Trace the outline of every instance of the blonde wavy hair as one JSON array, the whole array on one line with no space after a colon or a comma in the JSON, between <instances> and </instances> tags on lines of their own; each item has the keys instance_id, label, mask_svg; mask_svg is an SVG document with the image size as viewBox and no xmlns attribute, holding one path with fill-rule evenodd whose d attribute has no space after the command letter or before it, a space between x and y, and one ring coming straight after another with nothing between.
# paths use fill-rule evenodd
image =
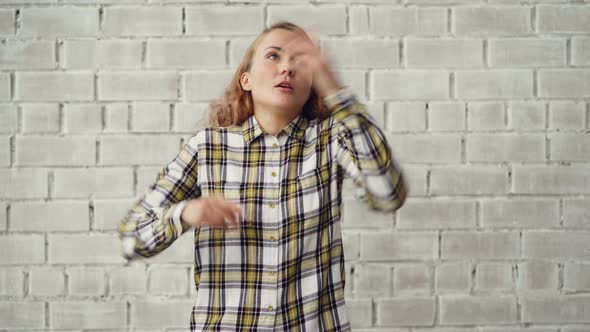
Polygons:
<instances>
[{"instance_id":1,"label":"blonde wavy hair","mask_svg":"<svg viewBox=\"0 0 590 332\"><path fill-rule=\"evenodd\" d=\"M291 31L299 30L304 31L299 26L287 21L280 21L273 24L261 32L252 43L247 50L232 79L225 89L222 97L210 103L210 109L208 119L208 125L215 127L225 127L239 125L244 121L254 114L254 108L252 96L250 91L243 90L240 83L240 76L251 69L254 54L262 39L265 35L276 29L283 29ZM321 120L329 116L329 112L326 108L321 98L317 94L313 87L310 95L303 107L302 114L306 119L313 119L317 118Z\"/></svg>"}]
</instances>

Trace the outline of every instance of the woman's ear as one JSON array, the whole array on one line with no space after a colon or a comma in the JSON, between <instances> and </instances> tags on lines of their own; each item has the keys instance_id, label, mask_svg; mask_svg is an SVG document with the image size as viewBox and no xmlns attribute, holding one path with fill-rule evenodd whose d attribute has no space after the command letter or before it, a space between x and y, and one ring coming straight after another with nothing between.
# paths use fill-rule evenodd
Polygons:
<instances>
[{"instance_id":1,"label":"woman's ear","mask_svg":"<svg viewBox=\"0 0 590 332\"><path fill-rule=\"evenodd\" d=\"M243 90L247 91L251 91L251 87L249 79L249 73L247 72L243 72L240 78L240 83Z\"/></svg>"}]
</instances>

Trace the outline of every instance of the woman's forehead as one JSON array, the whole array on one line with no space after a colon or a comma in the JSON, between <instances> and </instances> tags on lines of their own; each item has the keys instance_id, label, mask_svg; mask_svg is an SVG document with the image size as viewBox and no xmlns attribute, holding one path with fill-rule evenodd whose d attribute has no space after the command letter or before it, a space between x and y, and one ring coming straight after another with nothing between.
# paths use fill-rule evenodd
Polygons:
<instances>
[{"instance_id":1,"label":"woman's forehead","mask_svg":"<svg viewBox=\"0 0 590 332\"><path fill-rule=\"evenodd\" d=\"M289 41L296 37L295 33L288 30L282 29L275 29L264 36L260 44L260 48L262 52L263 52L270 47L274 47L283 49Z\"/></svg>"}]
</instances>

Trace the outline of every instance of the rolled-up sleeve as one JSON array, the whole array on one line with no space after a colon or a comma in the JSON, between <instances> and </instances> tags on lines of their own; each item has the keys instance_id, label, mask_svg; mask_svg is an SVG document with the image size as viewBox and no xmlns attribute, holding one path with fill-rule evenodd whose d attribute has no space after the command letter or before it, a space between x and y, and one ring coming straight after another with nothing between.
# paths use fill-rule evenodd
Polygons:
<instances>
[{"instance_id":1,"label":"rolled-up sleeve","mask_svg":"<svg viewBox=\"0 0 590 332\"><path fill-rule=\"evenodd\" d=\"M339 165L344 171L347 176L364 189L365 193L362 199L370 209L386 212L398 210L406 200L407 186L400 170L393 158L390 146L383 132L374 119L367 111L366 106L358 101L350 87L345 87L334 94L324 97L324 103L330 109L332 118L331 127L332 142L335 142L334 155Z\"/></svg>"}]
</instances>

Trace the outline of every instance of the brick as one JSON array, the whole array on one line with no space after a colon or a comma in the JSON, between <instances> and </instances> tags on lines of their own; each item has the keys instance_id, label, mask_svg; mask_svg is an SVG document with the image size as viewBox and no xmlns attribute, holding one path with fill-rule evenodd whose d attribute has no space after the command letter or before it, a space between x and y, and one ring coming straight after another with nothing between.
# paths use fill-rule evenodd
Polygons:
<instances>
[{"instance_id":1,"label":"brick","mask_svg":"<svg viewBox=\"0 0 590 332\"><path fill-rule=\"evenodd\" d=\"M7 203L4 202L0 202L0 232L4 232L6 230L7 226Z\"/></svg>"},{"instance_id":2,"label":"brick","mask_svg":"<svg viewBox=\"0 0 590 332\"><path fill-rule=\"evenodd\" d=\"M15 33L15 20L16 22L15 11L12 9L1 9L0 12L0 36L13 36Z\"/></svg>"},{"instance_id":3,"label":"brick","mask_svg":"<svg viewBox=\"0 0 590 332\"><path fill-rule=\"evenodd\" d=\"M189 35L242 35L257 34L261 32L264 28L263 24L264 10L262 6L201 6L197 7L188 7L186 10L186 33ZM273 17L273 11L272 6L268 7L269 17Z\"/></svg>"},{"instance_id":4,"label":"brick","mask_svg":"<svg viewBox=\"0 0 590 332\"><path fill-rule=\"evenodd\" d=\"M104 9L103 34L110 36L161 36L182 35L182 8L170 6L144 6L142 7L108 7Z\"/></svg>"},{"instance_id":5,"label":"brick","mask_svg":"<svg viewBox=\"0 0 590 332\"><path fill-rule=\"evenodd\" d=\"M147 52L146 65L150 68L189 68L194 67L208 69L223 69L226 65L225 57L226 49L225 40L204 41L184 39L156 39L147 41Z\"/></svg>"},{"instance_id":6,"label":"brick","mask_svg":"<svg viewBox=\"0 0 590 332\"><path fill-rule=\"evenodd\" d=\"M408 199L404 205L404 209L400 209L398 213L397 227L403 229L436 229L459 228L474 228L476 219L475 210L475 202L471 201L443 200Z\"/></svg>"},{"instance_id":7,"label":"brick","mask_svg":"<svg viewBox=\"0 0 590 332\"><path fill-rule=\"evenodd\" d=\"M0 133L6 134L15 133L17 132L18 126L17 109L16 105L10 104L0 104Z\"/></svg>"},{"instance_id":8,"label":"brick","mask_svg":"<svg viewBox=\"0 0 590 332\"><path fill-rule=\"evenodd\" d=\"M394 292L396 296L400 294L424 294L429 295L432 287L431 275L432 275L430 268L423 264L404 264L400 265L395 265L393 271L393 278Z\"/></svg>"},{"instance_id":9,"label":"brick","mask_svg":"<svg viewBox=\"0 0 590 332\"><path fill-rule=\"evenodd\" d=\"M188 270L182 267L165 266L163 267L159 267L152 269L149 273L149 277L148 288L150 293L154 295L182 295L187 293L189 285Z\"/></svg>"},{"instance_id":10,"label":"brick","mask_svg":"<svg viewBox=\"0 0 590 332\"><path fill-rule=\"evenodd\" d=\"M391 143L392 153L396 156L398 161L406 163L432 163L436 164L443 163L457 163L461 162L461 136L452 134L386 134L387 140Z\"/></svg>"},{"instance_id":11,"label":"brick","mask_svg":"<svg viewBox=\"0 0 590 332\"><path fill-rule=\"evenodd\" d=\"M545 129L545 102L539 101L516 101L508 103L508 129L523 130Z\"/></svg>"},{"instance_id":12,"label":"brick","mask_svg":"<svg viewBox=\"0 0 590 332\"><path fill-rule=\"evenodd\" d=\"M6 101L11 100L11 78L9 73L0 73L0 101Z\"/></svg>"},{"instance_id":13,"label":"brick","mask_svg":"<svg viewBox=\"0 0 590 332\"><path fill-rule=\"evenodd\" d=\"M170 126L171 104L160 102L138 102L133 104L133 115L132 130L135 132L165 132L169 131Z\"/></svg>"},{"instance_id":14,"label":"brick","mask_svg":"<svg viewBox=\"0 0 590 332\"><path fill-rule=\"evenodd\" d=\"M372 264L358 264L355 266L353 278L354 282L353 293L364 296L382 296L386 297L391 295L391 284L392 286L391 277L391 267L383 264Z\"/></svg>"},{"instance_id":15,"label":"brick","mask_svg":"<svg viewBox=\"0 0 590 332\"><path fill-rule=\"evenodd\" d=\"M587 145L590 144L590 135L586 134L557 134L549 136L550 144L550 160L571 161L586 161L590 160L590 147Z\"/></svg>"},{"instance_id":16,"label":"brick","mask_svg":"<svg viewBox=\"0 0 590 332\"><path fill-rule=\"evenodd\" d=\"M564 130L571 129L585 129L585 104L581 102L561 101L557 101L555 102L551 102L549 116L549 128L552 129Z\"/></svg>"},{"instance_id":17,"label":"brick","mask_svg":"<svg viewBox=\"0 0 590 332\"><path fill-rule=\"evenodd\" d=\"M504 38L502 39L491 39L489 42L489 62L491 67L519 67L542 66L566 66L566 43L564 39L550 38Z\"/></svg>"},{"instance_id":18,"label":"brick","mask_svg":"<svg viewBox=\"0 0 590 332\"><path fill-rule=\"evenodd\" d=\"M56 103L37 103L33 104L21 104L22 124L22 131L25 133L57 133L60 129L60 116L59 105Z\"/></svg>"},{"instance_id":19,"label":"brick","mask_svg":"<svg viewBox=\"0 0 590 332\"><path fill-rule=\"evenodd\" d=\"M64 107L64 131L67 133L79 133L83 134L92 133L98 133L102 131L102 109L101 105L95 104L66 104Z\"/></svg>"},{"instance_id":20,"label":"brick","mask_svg":"<svg viewBox=\"0 0 590 332\"><path fill-rule=\"evenodd\" d=\"M512 193L519 193L561 194L577 194L590 193L590 181L586 176L590 169L583 166L517 166L513 166L512 185Z\"/></svg>"},{"instance_id":21,"label":"brick","mask_svg":"<svg viewBox=\"0 0 590 332\"><path fill-rule=\"evenodd\" d=\"M105 294L106 286L106 276L104 271L102 268L92 267L74 267L66 269L66 273L68 277L69 296L100 296Z\"/></svg>"},{"instance_id":22,"label":"brick","mask_svg":"<svg viewBox=\"0 0 590 332\"><path fill-rule=\"evenodd\" d=\"M94 80L93 73L89 72L17 72L15 75L15 100L30 101L88 101L94 99Z\"/></svg>"},{"instance_id":23,"label":"brick","mask_svg":"<svg viewBox=\"0 0 590 332\"><path fill-rule=\"evenodd\" d=\"M148 301L137 301L131 303L131 320L135 322L137 328L151 329L178 328L186 328L187 323L185 314L177 314L180 313L190 313L194 304L194 301L175 300L170 300L166 302L158 301L159 302Z\"/></svg>"},{"instance_id":24,"label":"brick","mask_svg":"<svg viewBox=\"0 0 590 332\"><path fill-rule=\"evenodd\" d=\"M43 328L45 325L45 306L44 302L20 301L4 301L0 303L0 320L4 329Z\"/></svg>"},{"instance_id":25,"label":"brick","mask_svg":"<svg viewBox=\"0 0 590 332\"><path fill-rule=\"evenodd\" d=\"M190 235L186 236L182 236L178 239L162 252L157 255L150 258L150 262L156 264L173 264L177 263L184 264L194 264L194 237Z\"/></svg>"},{"instance_id":26,"label":"brick","mask_svg":"<svg viewBox=\"0 0 590 332\"><path fill-rule=\"evenodd\" d=\"M66 287L65 276L61 268L57 267L41 266L37 267L32 267L30 273L30 286L29 293L34 296L41 296L45 297L60 296L65 294Z\"/></svg>"},{"instance_id":27,"label":"brick","mask_svg":"<svg viewBox=\"0 0 590 332\"><path fill-rule=\"evenodd\" d=\"M342 233L342 240L345 260L349 261L350 260L358 260L360 256L360 235L357 233L355 233L344 231Z\"/></svg>"},{"instance_id":28,"label":"brick","mask_svg":"<svg viewBox=\"0 0 590 332\"><path fill-rule=\"evenodd\" d=\"M86 198L92 196L98 198L107 197L112 198L129 196L133 194L133 173L131 169L111 168L86 168L82 169L56 169L54 172L54 189L55 197L60 198ZM117 181L112 181L112 179L117 179Z\"/></svg>"},{"instance_id":29,"label":"brick","mask_svg":"<svg viewBox=\"0 0 590 332\"><path fill-rule=\"evenodd\" d=\"M321 42L322 50L327 50L326 54L331 60L332 67L361 68L367 69L399 67L400 58L399 57L399 48L397 42L393 40L374 40L370 39L366 40L350 39L333 39L327 40Z\"/></svg>"},{"instance_id":30,"label":"brick","mask_svg":"<svg viewBox=\"0 0 590 332\"><path fill-rule=\"evenodd\" d=\"M188 72L183 75L185 84L184 87L184 97L188 100L210 101L222 97L224 90L226 86L233 76L233 73L226 71L205 71L201 72Z\"/></svg>"},{"instance_id":31,"label":"brick","mask_svg":"<svg viewBox=\"0 0 590 332\"><path fill-rule=\"evenodd\" d=\"M62 329L96 329L119 328L126 326L126 318L127 312L126 303L117 301L101 302L75 301L68 301L66 302L60 302L50 303L50 319L53 328Z\"/></svg>"},{"instance_id":32,"label":"brick","mask_svg":"<svg viewBox=\"0 0 590 332\"><path fill-rule=\"evenodd\" d=\"M473 195L502 194L507 192L508 177L507 170L501 167L485 166L455 166L446 168L432 168L430 177L431 185L430 189L432 194L439 195Z\"/></svg>"},{"instance_id":33,"label":"brick","mask_svg":"<svg viewBox=\"0 0 590 332\"><path fill-rule=\"evenodd\" d=\"M373 88L371 90L372 94L369 98L379 100L402 99L443 99L448 98L449 90L449 75L447 72L432 70L389 70L385 71L379 70L373 70L370 76L371 84ZM426 81L432 84L424 85Z\"/></svg>"},{"instance_id":34,"label":"brick","mask_svg":"<svg viewBox=\"0 0 590 332\"><path fill-rule=\"evenodd\" d=\"M540 33L574 33L578 32L583 33L590 31L590 9L586 6L564 5L557 6L555 5L541 5L537 7L537 27Z\"/></svg>"},{"instance_id":35,"label":"brick","mask_svg":"<svg viewBox=\"0 0 590 332\"><path fill-rule=\"evenodd\" d=\"M589 65L590 63L590 38L581 36L579 37L573 37L571 40L571 63L578 66Z\"/></svg>"},{"instance_id":36,"label":"brick","mask_svg":"<svg viewBox=\"0 0 590 332\"><path fill-rule=\"evenodd\" d=\"M46 169L0 169L0 198L46 198L48 194L48 173Z\"/></svg>"},{"instance_id":37,"label":"brick","mask_svg":"<svg viewBox=\"0 0 590 332\"><path fill-rule=\"evenodd\" d=\"M495 102L473 102L468 105L468 128L474 130L488 130L503 129L505 126L505 112L503 103Z\"/></svg>"},{"instance_id":38,"label":"brick","mask_svg":"<svg viewBox=\"0 0 590 332\"><path fill-rule=\"evenodd\" d=\"M119 219L125 215L134 203L134 199L121 199L111 200L99 199L94 201L94 221L92 225L92 230L105 231L114 231L118 229Z\"/></svg>"},{"instance_id":39,"label":"brick","mask_svg":"<svg viewBox=\"0 0 590 332\"><path fill-rule=\"evenodd\" d=\"M157 178L158 174L162 169L163 165L148 167L140 166L137 170L137 181L136 188L138 188L138 192L148 190L150 186L154 183Z\"/></svg>"},{"instance_id":40,"label":"brick","mask_svg":"<svg viewBox=\"0 0 590 332\"><path fill-rule=\"evenodd\" d=\"M0 136L0 167L9 167L11 163L11 149L10 145L11 137L9 136ZM1 225L0 227L0 231L2 229Z\"/></svg>"},{"instance_id":41,"label":"brick","mask_svg":"<svg viewBox=\"0 0 590 332\"><path fill-rule=\"evenodd\" d=\"M103 72L98 75L98 98L101 100L112 101L135 100L163 100L161 99L175 100L178 96L178 78L176 72L150 71L133 72L127 71L119 71L115 72Z\"/></svg>"},{"instance_id":42,"label":"brick","mask_svg":"<svg viewBox=\"0 0 590 332\"><path fill-rule=\"evenodd\" d=\"M142 59L142 44L140 40L114 39L112 40L65 40L63 46L63 64L65 68L70 69L118 68L140 68Z\"/></svg>"},{"instance_id":43,"label":"brick","mask_svg":"<svg viewBox=\"0 0 590 332\"><path fill-rule=\"evenodd\" d=\"M546 98L586 98L590 96L590 70L577 68L575 69L555 69L539 70L538 75L538 91L539 97Z\"/></svg>"},{"instance_id":44,"label":"brick","mask_svg":"<svg viewBox=\"0 0 590 332\"><path fill-rule=\"evenodd\" d=\"M16 148L15 161L16 165L23 165L28 166L32 165L65 166L80 166L93 165L96 163L95 140L93 137L57 137L35 136L17 136L15 144Z\"/></svg>"},{"instance_id":45,"label":"brick","mask_svg":"<svg viewBox=\"0 0 590 332\"><path fill-rule=\"evenodd\" d=\"M110 295L144 295L147 289L147 274L143 266L135 265L125 267L117 267L110 272L110 283L109 287L110 291Z\"/></svg>"},{"instance_id":46,"label":"brick","mask_svg":"<svg viewBox=\"0 0 590 332\"><path fill-rule=\"evenodd\" d=\"M424 103L387 103L387 125L386 129L389 131L399 132L420 131L424 131L426 128L426 112Z\"/></svg>"},{"instance_id":47,"label":"brick","mask_svg":"<svg viewBox=\"0 0 590 332\"><path fill-rule=\"evenodd\" d=\"M406 41L406 63L409 68L416 67L425 67L464 68L483 67L483 43L481 39L420 39L408 38Z\"/></svg>"},{"instance_id":48,"label":"brick","mask_svg":"<svg viewBox=\"0 0 590 332\"><path fill-rule=\"evenodd\" d=\"M401 167L402 171L402 176L405 177L407 187L409 187L408 196L413 197L422 197L426 195L426 189L427 167L422 166L409 165L407 164Z\"/></svg>"},{"instance_id":49,"label":"brick","mask_svg":"<svg viewBox=\"0 0 590 332\"><path fill-rule=\"evenodd\" d=\"M445 8L396 7L384 6L375 6L369 8L369 14L370 20L369 32L371 35L400 37L407 35L414 35L423 36L444 34L447 30L448 21Z\"/></svg>"},{"instance_id":50,"label":"brick","mask_svg":"<svg viewBox=\"0 0 590 332\"><path fill-rule=\"evenodd\" d=\"M24 274L22 270L18 268L0 268L0 296L16 296L21 297L24 293L23 281L24 283Z\"/></svg>"},{"instance_id":51,"label":"brick","mask_svg":"<svg viewBox=\"0 0 590 332\"><path fill-rule=\"evenodd\" d=\"M524 258L535 259L555 259L576 260L574 259L586 260L590 258L590 232L554 232L530 231L523 233L523 254Z\"/></svg>"},{"instance_id":52,"label":"brick","mask_svg":"<svg viewBox=\"0 0 590 332\"><path fill-rule=\"evenodd\" d=\"M173 130L176 132L194 132L198 129L208 126L209 105L206 103L194 103L190 104L186 103L179 103L174 106L173 115L174 119Z\"/></svg>"},{"instance_id":53,"label":"brick","mask_svg":"<svg viewBox=\"0 0 590 332\"><path fill-rule=\"evenodd\" d=\"M68 6L66 7L28 8L24 8L20 10L20 25L19 36L24 37L61 37L84 36L96 36L99 32L99 13L98 8L86 7L78 7Z\"/></svg>"},{"instance_id":54,"label":"brick","mask_svg":"<svg viewBox=\"0 0 590 332\"><path fill-rule=\"evenodd\" d=\"M335 71L335 74L341 82L345 82L346 85L351 87L356 94L358 100L364 103L368 103L367 96L366 71L360 70L342 70L338 71ZM376 101L374 100L370 103L379 103L384 101Z\"/></svg>"},{"instance_id":55,"label":"brick","mask_svg":"<svg viewBox=\"0 0 590 332\"><path fill-rule=\"evenodd\" d=\"M540 162L545 160L545 135L499 134L468 134L466 137L466 161L489 162Z\"/></svg>"},{"instance_id":56,"label":"brick","mask_svg":"<svg viewBox=\"0 0 590 332\"><path fill-rule=\"evenodd\" d=\"M435 314L435 299L431 297L414 297L410 298L401 298L376 300L376 311L377 317L376 326L430 326L434 324Z\"/></svg>"},{"instance_id":57,"label":"brick","mask_svg":"<svg viewBox=\"0 0 590 332\"><path fill-rule=\"evenodd\" d=\"M118 237L110 235L92 235L48 234L48 254L49 262L53 264L106 264L111 263L116 264L124 262L121 253L121 245Z\"/></svg>"},{"instance_id":58,"label":"brick","mask_svg":"<svg viewBox=\"0 0 590 332\"><path fill-rule=\"evenodd\" d=\"M526 99L533 98L533 73L531 70L519 69L501 69L496 70L481 70L457 71L455 76L456 92L456 97L463 99L502 99L521 98Z\"/></svg>"},{"instance_id":59,"label":"brick","mask_svg":"<svg viewBox=\"0 0 590 332\"><path fill-rule=\"evenodd\" d=\"M369 35L369 13L368 6L349 6L349 17L350 33L354 35Z\"/></svg>"},{"instance_id":60,"label":"brick","mask_svg":"<svg viewBox=\"0 0 590 332\"><path fill-rule=\"evenodd\" d=\"M347 315L349 319L351 326L354 329L368 327L372 327L372 303L371 299L346 299L346 305Z\"/></svg>"},{"instance_id":61,"label":"brick","mask_svg":"<svg viewBox=\"0 0 590 332\"><path fill-rule=\"evenodd\" d=\"M507 263L485 262L479 264L476 269L475 285L477 289L484 290L509 290L513 288L512 266Z\"/></svg>"},{"instance_id":62,"label":"brick","mask_svg":"<svg viewBox=\"0 0 590 332\"><path fill-rule=\"evenodd\" d=\"M458 7L453 9L455 20L452 29L457 35L523 35L530 33L530 9L522 6L502 6L494 7L490 6L482 7L472 7L466 6L464 7Z\"/></svg>"},{"instance_id":63,"label":"brick","mask_svg":"<svg viewBox=\"0 0 590 332\"><path fill-rule=\"evenodd\" d=\"M360 228L367 229L392 228L393 224L393 215L380 213L379 211L367 210L365 208L365 203L357 199L344 199L344 203L342 209L341 217L343 228L348 229L356 229Z\"/></svg>"},{"instance_id":64,"label":"brick","mask_svg":"<svg viewBox=\"0 0 590 332\"><path fill-rule=\"evenodd\" d=\"M127 132L129 127L129 119L130 115L129 105L125 103L116 103L114 104L109 104L105 106L105 110L106 124L105 131L110 132Z\"/></svg>"},{"instance_id":65,"label":"brick","mask_svg":"<svg viewBox=\"0 0 590 332\"><path fill-rule=\"evenodd\" d=\"M239 64L244 59L247 50L255 40L255 37L247 36L242 37L241 35L230 40L229 53L229 63L231 71L235 72Z\"/></svg>"},{"instance_id":66,"label":"brick","mask_svg":"<svg viewBox=\"0 0 590 332\"><path fill-rule=\"evenodd\" d=\"M520 241L518 232L485 232L450 231L442 233L442 258L447 259L511 259L520 257Z\"/></svg>"},{"instance_id":67,"label":"brick","mask_svg":"<svg viewBox=\"0 0 590 332\"><path fill-rule=\"evenodd\" d=\"M532 296L520 299L522 310L522 322L527 323L548 323L552 324L567 323L586 323L590 322L590 317L588 313L590 310L590 296L583 294L584 295L561 296Z\"/></svg>"},{"instance_id":68,"label":"brick","mask_svg":"<svg viewBox=\"0 0 590 332\"><path fill-rule=\"evenodd\" d=\"M43 235L14 235L0 235L0 252L4 253L0 257L0 265L13 265L34 264L45 263L45 243Z\"/></svg>"},{"instance_id":69,"label":"brick","mask_svg":"<svg viewBox=\"0 0 590 332\"><path fill-rule=\"evenodd\" d=\"M453 261L449 262L444 262L436 266L435 275L435 288L437 292L451 292L453 293L469 291L470 285L471 267L466 261Z\"/></svg>"},{"instance_id":70,"label":"brick","mask_svg":"<svg viewBox=\"0 0 590 332\"><path fill-rule=\"evenodd\" d=\"M7 41L0 45L0 68L7 69L51 69L56 67L55 46L55 42L43 41L29 41Z\"/></svg>"},{"instance_id":71,"label":"brick","mask_svg":"<svg viewBox=\"0 0 590 332\"><path fill-rule=\"evenodd\" d=\"M485 228L528 227L559 227L559 203L557 200L543 199L500 199L498 200L484 200L480 202L481 220L481 225Z\"/></svg>"},{"instance_id":72,"label":"brick","mask_svg":"<svg viewBox=\"0 0 590 332\"><path fill-rule=\"evenodd\" d=\"M16 202L11 204L11 231L24 231L39 232L62 231L89 231L89 220L88 203L82 202L48 201L50 202Z\"/></svg>"},{"instance_id":73,"label":"brick","mask_svg":"<svg viewBox=\"0 0 590 332\"><path fill-rule=\"evenodd\" d=\"M581 198L580 199L572 198L570 199L564 199L563 204L563 215L564 225L567 227L577 227L586 228L590 227L588 220L590 220L590 209L586 208L590 205L590 200Z\"/></svg>"},{"instance_id":74,"label":"brick","mask_svg":"<svg viewBox=\"0 0 590 332\"><path fill-rule=\"evenodd\" d=\"M268 13L268 19L271 25L277 21L286 20L295 22L304 29L316 37L320 34L327 35L340 35L346 33L347 17L346 6L339 4L337 5L329 5L315 6L303 5L283 6L271 5L267 7Z\"/></svg>"},{"instance_id":75,"label":"brick","mask_svg":"<svg viewBox=\"0 0 590 332\"><path fill-rule=\"evenodd\" d=\"M516 298L512 296L453 296L449 295L439 297L440 309L440 315L439 317L441 325L447 325L504 324L517 322L517 311Z\"/></svg>"},{"instance_id":76,"label":"brick","mask_svg":"<svg viewBox=\"0 0 590 332\"><path fill-rule=\"evenodd\" d=\"M464 130L466 125L466 117L465 104L458 102L435 102L427 104L428 107L429 130L434 131L455 131Z\"/></svg>"},{"instance_id":77,"label":"brick","mask_svg":"<svg viewBox=\"0 0 590 332\"><path fill-rule=\"evenodd\" d=\"M380 233L365 233L361 234L361 260L370 260L385 261L407 259L426 260L435 259L438 255L438 245L437 234L433 232L404 232L386 233L382 232Z\"/></svg>"},{"instance_id":78,"label":"brick","mask_svg":"<svg viewBox=\"0 0 590 332\"><path fill-rule=\"evenodd\" d=\"M480 331L485 332L558 332L559 330L550 327L546 328L533 327L519 328L512 326L504 328L491 327L489 328L484 328Z\"/></svg>"},{"instance_id":79,"label":"brick","mask_svg":"<svg viewBox=\"0 0 590 332\"><path fill-rule=\"evenodd\" d=\"M138 165L160 165L171 162L176 155L180 152L179 144L179 140L177 136L161 135L144 135L140 136L113 136L103 137L101 142L102 154L102 163L105 165L129 165L133 164ZM144 149L148 146L150 147L149 152Z\"/></svg>"},{"instance_id":80,"label":"brick","mask_svg":"<svg viewBox=\"0 0 590 332\"><path fill-rule=\"evenodd\" d=\"M578 263L566 262L564 270L564 289L568 290L577 291L585 291L590 290L590 264L582 264Z\"/></svg>"},{"instance_id":81,"label":"brick","mask_svg":"<svg viewBox=\"0 0 590 332\"><path fill-rule=\"evenodd\" d=\"M530 290L553 290L557 289L558 283L558 275L557 264L538 260L530 260L532 261L525 262L518 265L518 284L521 289Z\"/></svg>"}]
</instances>

